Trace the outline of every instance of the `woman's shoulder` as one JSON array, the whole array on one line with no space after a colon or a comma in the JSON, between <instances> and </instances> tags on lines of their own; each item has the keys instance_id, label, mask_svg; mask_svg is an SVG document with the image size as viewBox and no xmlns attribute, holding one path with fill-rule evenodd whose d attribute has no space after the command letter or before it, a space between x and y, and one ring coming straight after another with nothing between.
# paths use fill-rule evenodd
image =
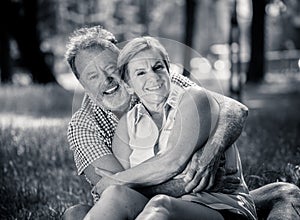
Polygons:
<instances>
[{"instance_id":1,"label":"woman's shoulder","mask_svg":"<svg viewBox=\"0 0 300 220\"><path fill-rule=\"evenodd\" d=\"M202 103L208 101L209 97L208 98L209 94L206 91L206 90L199 86L190 86L192 87L185 88L183 93L182 96L182 101L185 102L191 102Z\"/></svg>"}]
</instances>

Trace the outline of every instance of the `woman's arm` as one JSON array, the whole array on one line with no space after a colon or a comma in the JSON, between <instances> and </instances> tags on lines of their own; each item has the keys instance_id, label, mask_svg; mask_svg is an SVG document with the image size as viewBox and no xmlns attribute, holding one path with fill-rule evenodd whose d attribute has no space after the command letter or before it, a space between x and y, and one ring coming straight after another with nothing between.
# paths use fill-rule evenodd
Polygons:
<instances>
[{"instance_id":1,"label":"woman's arm","mask_svg":"<svg viewBox=\"0 0 300 220\"><path fill-rule=\"evenodd\" d=\"M118 124L117 128L115 132L112 144L112 150L114 155L118 160L121 164L125 170L129 168L130 168L130 163L129 158L132 151L129 145L129 140L127 124L127 115L125 114L120 120Z\"/></svg>"}]
</instances>

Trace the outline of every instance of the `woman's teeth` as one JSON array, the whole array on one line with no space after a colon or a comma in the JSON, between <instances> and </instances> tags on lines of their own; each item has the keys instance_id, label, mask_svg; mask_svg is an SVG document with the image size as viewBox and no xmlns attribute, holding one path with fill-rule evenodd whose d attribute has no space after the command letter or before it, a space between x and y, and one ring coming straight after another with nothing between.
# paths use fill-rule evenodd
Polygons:
<instances>
[{"instance_id":1,"label":"woman's teeth","mask_svg":"<svg viewBox=\"0 0 300 220\"><path fill-rule=\"evenodd\" d=\"M162 87L160 86L162 85L158 85L156 86L147 88L147 90L151 91L156 90Z\"/></svg>"}]
</instances>

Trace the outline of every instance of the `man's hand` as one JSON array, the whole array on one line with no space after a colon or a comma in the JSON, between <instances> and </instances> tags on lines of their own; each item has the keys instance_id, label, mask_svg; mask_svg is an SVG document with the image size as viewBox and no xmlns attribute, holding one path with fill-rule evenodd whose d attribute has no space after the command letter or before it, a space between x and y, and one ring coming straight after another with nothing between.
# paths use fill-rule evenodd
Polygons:
<instances>
[{"instance_id":1,"label":"man's hand","mask_svg":"<svg viewBox=\"0 0 300 220\"><path fill-rule=\"evenodd\" d=\"M187 184L186 188L185 189L186 192L199 192L201 191L210 189L214 184L215 175L219 166L220 162L219 163L220 159L219 157L215 157L210 160L209 163L205 163L206 160L203 160L203 152L202 148L194 154L190 163L184 179Z\"/></svg>"},{"instance_id":2,"label":"man's hand","mask_svg":"<svg viewBox=\"0 0 300 220\"><path fill-rule=\"evenodd\" d=\"M187 184L184 191L189 192L191 191L196 192L205 191L209 190L214 192L231 193L235 191L239 187L240 183L240 179L233 175L238 171L236 167L224 168L226 162L224 157L216 158L216 157L208 163L204 164L205 159L205 155L203 153L201 148L199 151L194 154L192 159L182 174L178 175L178 177L185 175L184 179Z\"/></svg>"}]
</instances>

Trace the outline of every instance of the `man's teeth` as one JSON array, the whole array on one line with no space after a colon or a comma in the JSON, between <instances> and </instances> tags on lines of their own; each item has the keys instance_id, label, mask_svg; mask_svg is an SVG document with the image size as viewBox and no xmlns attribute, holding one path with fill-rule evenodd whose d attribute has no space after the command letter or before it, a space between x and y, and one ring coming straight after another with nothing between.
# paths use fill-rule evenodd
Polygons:
<instances>
[{"instance_id":1,"label":"man's teeth","mask_svg":"<svg viewBox=\"0 0 300 220\"><path fill-rule=\"evenodd\" d=\"M104 94L111 94L117 90L119 86L117 85L105 91Z\"/></svg>"}]
</instances>

